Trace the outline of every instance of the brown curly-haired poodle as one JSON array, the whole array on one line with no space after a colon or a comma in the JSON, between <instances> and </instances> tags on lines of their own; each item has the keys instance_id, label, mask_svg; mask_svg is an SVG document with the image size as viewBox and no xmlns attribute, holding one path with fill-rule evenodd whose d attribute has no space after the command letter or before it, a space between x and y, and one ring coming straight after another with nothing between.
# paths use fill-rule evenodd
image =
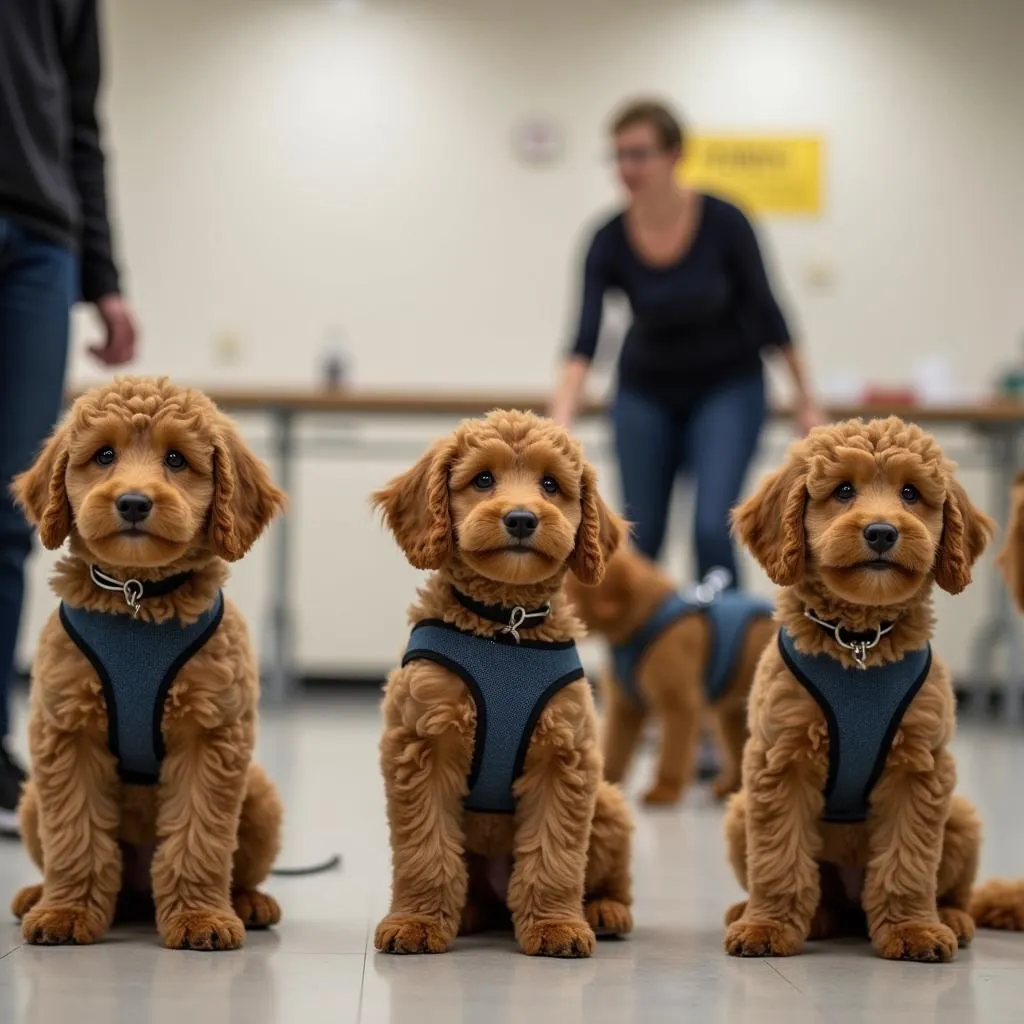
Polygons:
<instances>
[{"instance_id":1,"label":"brown curly-haired poodle","mask_svg":"<svg viewBox=\"0 0 1024 1024\"><path fill-rule=\"evenodd\" d=\"M220 594L229 562L243 557L285 500L229 421L202 393L159 379L123 378L80 396L30 469L15 480L12 491L49 550L71 541L51 583L61 602L41 634L32 673L29 733L33 773L19 804L22 836L44 882L20 890L11 906L29 943L92 943L103 937L114 919L148 908L169 948L230 949L243 945L245 929L277 923L281 912L273 898L258 890L278 852L282 806L270 782L253 761L259 678L245 623L236 607Z\"/></svg>"},{"instance_id":2,"label":"brown curly-haired poodle","mask_svg":"<svg viewBox=\"0 0 1024 1024\"><path fill-rule=\"evenodd\" d=\"M597 930L621 934L631 930L630 821L622 794L602 779L594 704L573 643L583 631L561 592L568 571L590 584L601 581L607 557L620 542L621 526L597 493L595 473L565 430L528 412L501 411L467 422L436 443L412 468L373 497L410 564L433 571L409 612L414 628L405 659L387 681L381 754L391 838L393 879L390 911L376 930L376 948L393 953L443 952L458 934L511 923L523 953L562 957L590 956Z\"/></svg>"},{"instance_id":3,"label":"brown curly-haired poodle","mask_svg":"<svg viewBox=\"0 0 1024 1024\"><path fill-rule=\"evenodd\" d=\"M1024 880L993 879L978 887L972 901L971 911L977 925L988 928L1018 931L1024 930ZM1011 508L1005 543L997 561L1011 595L1020 610L1024 611L1024 472L1016 480L1011 493Z\"/></svg>"},{"instance_id":4,"label":"brown curly-haired poodle","mask_svg":"<svg viewBox=\"0 0 1024 1024\"><path fill-rule=\"evenodd\" d=\"M645 722L651 713L660 719L661 733L655 778L642 799L652 806L678 803L695 773L694 759L702 723L706 720L716 736L724 767L713 783L714 794L722 799L739 788L742 752L747 733L747 699L758 659L775 631L769 606L732 592L722 597L722 604L735 599L744 605L736 622L736 636L716 638L712 618L706 613L694 614L695 603L681 598L676 587L659 567L630 545L624 545L609 558L604 580L597 587L585 586L573 577L567 578L566 593L589 632L599 633L612 645L613 663L601 676L604 773L610 782L620 782L629 769ZM728 642L730 650L716 651L718 643Z\"/></svg>"},{"instance_id":5,"label":"brown curly-haired poodle","mask_svg":"<svg viewBox=\"0 0 1024 1024\"><path fill-rule=\"evenodd\" d=\"M778 602L779 640L762 655L751 696L742 790L730 801L726 825L730 861L749 898L727 914L726 950L740 956L790 955L808 938L865 929L881 957L948 962L974 934L968 906L978 858L980 827L971 805L953 794L957 769L948 747L955 728L954 696L946 667L930 656L933 583L954 595L970 584L971 570L994 526L969 500L935 440L916 426L891 418L818 428L791 448L787 459L734 514L734 529L782 592Z\"/></svg>"}]
</instances>

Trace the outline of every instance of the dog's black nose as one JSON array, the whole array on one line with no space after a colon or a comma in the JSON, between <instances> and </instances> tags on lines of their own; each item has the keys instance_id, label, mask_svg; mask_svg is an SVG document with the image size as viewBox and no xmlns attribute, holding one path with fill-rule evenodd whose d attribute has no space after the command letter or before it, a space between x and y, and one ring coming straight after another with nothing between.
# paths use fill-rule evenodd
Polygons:
<instances>
[{"instance_id":1,"label":"dog's black nose","mask_svg":"<svg viewBox=\"0 0 1024 1024\"><path fill-rule=\"evenodd\" d=\"M514 509L504 515L503 520L506 530L510 537L521 540L529 537L536 531L538 524L538 519L535 514L525 509Z\"/></svg>"},{"instance_id":2,"label":"dog's black nose","mask_svg":"<svg viewBox=\"0 0 1024 1024\"><path fill-rule=\"evenodd\" d=\"M897 542L899 535L897 528L887 522L876 522L867 525L863 531L863 535L869 547L874 551L880 554L890 550Z\"/></svg>"},{"instance_id":3,"label":"dog's black nose","mask_svg":"<svg viewBox=\"0 0 1024 1024\"><path fill-rule=\"evenodd\" d=\"M126 521L133 524L145 520L152 508L154 502L144 495L136 493L126 493L119 496L116 500L115 505L120 516Z\"/></svg>"}]
</instances>

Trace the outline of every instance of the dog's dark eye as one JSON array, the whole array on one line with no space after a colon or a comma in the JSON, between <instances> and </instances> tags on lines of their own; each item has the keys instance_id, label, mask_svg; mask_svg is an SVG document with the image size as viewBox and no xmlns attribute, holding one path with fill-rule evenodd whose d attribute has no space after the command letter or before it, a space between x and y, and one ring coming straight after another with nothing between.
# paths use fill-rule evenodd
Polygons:
<instances>
[{"instance_id":1,"label":"dog's dark eye","mask_svg":"<svg viewBox=\"0 0 1024 1024\"><path fill-rule=\"evenodd\" d=\"M920 496L919 492L916 487L910 484L905 484L902 488L900 494L903 501L909 504L917 502Z\"/></svg>"},{"instance_id":2,"label":"dog's dark eye","mask_svg":"<svg viewBox=\"0 0 1024 1024\"><path fill-rule=\"evenodd\" d=\"M164 462L167 467L173 471L179 471L185 469L188 465L187 461L183 455L177 450L169 450L164 457Z\"/></svg>"},{"instance_id":3,"label":"dog's dark eye","mask_svg":"<svg viewBox=\"0 0 1024 1024\"><path fill-rule=\"evenodd\" d=\"M545 493L549 495L557 495L561 491L557 481L552 475L545 475L541 481L541 486Z\"/></svg>"},{"instance_id":4,"label":"dog's dark eye","mask_svg":"<svg viewBox=\"0 0 1024 1024\"><path fill-rule=\"evenodd\" d=\"M847 502L852 500L856 494L855 488L848 482L844 482L839 485L833 493L833 497L840 502Z\"/></svg>"},{"instance_id":5,"label":"dog's dark eye","mask_svg":"<svg viewBox=\"0 0 1024 1024\"><path fill-rule=\"evenodd\" d=\"M493 474L489 471L482 471L473 478L472 484L477 490L484 491L491 490L495 484L495 480Z\"/></svg>"},{"instance_id":6,"label":"dog's dark eye","mask_svg":"<svg viewBox=\"0 0 1024 1024\"><path fill-rule=\"evenodd\" d=\"M116 454L113 448L109 446L104 446L97 451L94 456L94 461L101 466L110 466L115 460Z\"/></svg>"}]
</instances>

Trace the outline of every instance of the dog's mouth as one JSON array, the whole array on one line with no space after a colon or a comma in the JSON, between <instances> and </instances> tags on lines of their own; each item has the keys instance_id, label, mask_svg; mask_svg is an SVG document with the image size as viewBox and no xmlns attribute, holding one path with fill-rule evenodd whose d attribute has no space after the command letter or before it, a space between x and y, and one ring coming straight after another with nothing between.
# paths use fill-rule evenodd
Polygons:
<instances>
[{"instance_id":1,"label":"dog's mouth","mask_svg":"<svg viewBox=\"0 0 1024 1024\"><path fill-rule=\"evenodd\" d=\"M880 574L890 572L909 577L918 575L915 571L891 559L883 557L875 558L862 560L852 564L843 566L834 566L832 570L844 571L849 573L863 571Z\"/></svg>"}]
</instances>

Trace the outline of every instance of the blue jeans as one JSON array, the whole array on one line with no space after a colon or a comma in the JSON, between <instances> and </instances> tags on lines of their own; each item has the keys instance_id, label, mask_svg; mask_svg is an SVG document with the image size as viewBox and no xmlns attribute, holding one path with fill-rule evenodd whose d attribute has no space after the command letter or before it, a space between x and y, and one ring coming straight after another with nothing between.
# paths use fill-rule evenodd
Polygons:
<instances>
[{"instance_id":1,"label":"blue jeans","mask_svg":"<svg viewBox=\"0 0 1024 1024\"><path fill-rule=\"evenodd\" d=\"M764 377L759 373L692 396L692 400L672 409L636 392L619 389L611 410L626 516L634 525L634 539L639 550L657 560L663 544L673 488L679 475L691 476L695 484L694 542L698 579L718 565L730 570L737 586L739 581L733 544L730 536L729 513L738 498L766 416Z\"/></svg>"},{"instance_id":2,"label":"blue jeans","mask_svg":"<svg viewBox=\"0 0 1024 1024\"><path fill-rule=\"evenodd\" d=\"M77 293L75 255L67 249L21 228L16 222L0 217L0 738L7 735L9 722L8 695L24 593L24 564L31 547L31 531L22 514L14 508L7 488L12 477L29 466L60 413L69 335L69 312Z\"/></svg>"}]
</instances>

